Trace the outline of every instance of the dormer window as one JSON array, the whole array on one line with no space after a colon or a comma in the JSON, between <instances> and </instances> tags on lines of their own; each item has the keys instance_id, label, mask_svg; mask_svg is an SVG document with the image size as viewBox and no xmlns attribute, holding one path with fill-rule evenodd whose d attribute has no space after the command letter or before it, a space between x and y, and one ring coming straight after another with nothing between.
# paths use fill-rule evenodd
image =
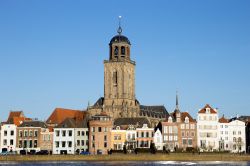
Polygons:
<instances>
[{"instance_id":1,"label":"dormer window","mask_svg":"<svg viewBox=\"0 0 250 166\"><path fill-rule=\"evenodd\" d=\"M147 124L143 124L143 128L147 128L148 127Z\"/></svg>"},{"instance_id":2,"label":"dormer window","mask_svg":"<svg viewBox=\"0 0 250 166\"><path fill-rule=\"evenodd\" d=\"M172 119L171 115L168 119L168 122L171 123L172 123Z\"/></svg>"},{"instance_id":3,"label":"dormer window","mask_svg":"<svg viewBox=\"0 0 250 166\"><path fill-rule=\"evenodd\" d=\"M117 125L116 130L120 130L120 126L118 126Z\"/></svg>"},{"instance_id":4,"label":"dormer window","mask_svg":"<svg viewBox=\"0 0 250 166\"><path fill-rule=\"evenodd\" d=\"M206 108L206 113L210 114L208 113L210 113L210 108Z\"/></svg>"},{"instance_id":5,"label":"dormer window","mask_svg":"<svg viewBox=\"0 0 250 166\"><path fill-rule=\"evenodd\" d=\"M189 123L189 118L187 117L185 117L185 123Z\"/></svg>"}]
</instances>

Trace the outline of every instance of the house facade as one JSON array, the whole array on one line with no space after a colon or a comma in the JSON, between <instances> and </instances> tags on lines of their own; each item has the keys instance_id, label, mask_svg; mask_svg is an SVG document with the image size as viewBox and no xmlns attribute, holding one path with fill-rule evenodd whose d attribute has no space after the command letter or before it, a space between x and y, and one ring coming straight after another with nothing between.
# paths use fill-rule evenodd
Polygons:
<instances>
[{"instance_id":1,"label":"house facade","mask_svg":"<svg viewBox=\"0 0 250 166\"><path fill-rule=\"evenodd\" d=\"M229 120L224 117L224 114L219 120L218 128L219 132L218 133L219 135L218 139L219 143L219 151L229 151L231 150L230 143L230 125Z\"/></svg>"},{"instance_id":2,"label":"house facade","mask_svg":"<svg viewBox=\"0 0 250 166\"><path fill-rule=\"evenodd\" d=\"M17 142L17 150L19 154L20 150L26 150L24 151L29 152L32 150L37 152L41 150L41 145L46 144L51 144L46 147L49 147L43 150L47 150L50 151L52 150L51 145L52 147L52 138L50 137L46 137L46 140L43 140L42 132L43 133L45 133L48 128L46 124L44 122L40 121L26 121L21 124L21 125L17 127L17 134L16 138Z\"/></svg>"},{"instance_id":3,"label":"house facade","mask_svg":"<svg viewBox=\"0 0 250 166\"><path fill-rule=\"evenodd\" d=\"M74 134L74 128L68 127L63 127L59 125L58 127L54 128L53 143L53 154L75 154L75 150L74 148L75 144L74 139L75 141Z\"/></svg>"},{"instance_id":4,"label":"house facade","mask_svg":"<svg viewBox=\"0 0 250 166\"><path fill-rule=\"evenodd\" d=\"M153 141L155 144L156 149L159 150L163 150L163 139L162 132L160 128L156 128L154 134L154 141Z\"/></svg>"},{"instance_id":5,"label":"house facade","mask_svg":"<svg viewBox=\"0 0 250 166\"><path fill-rule=\"evenodd\" d=\"M199 110L197 118L197 144L200 151L214 151L219 149L219 145L218 120L218 114L217 110L213 108L209 105L207 104L205 107L200 110Z\"/></svg>"},{"instance_id":6,"label":"house facade","mask_svg":"<svg viewBox=\"0 0 250 166\"><path fill-rule=\"evenodd\" d=\"M56 127L54 128L53 143L53 154L78 154L83 151L88 151L88 138L89 136L87 123L86 119L82 120L80 120L73 118L67 118L60 124Z\"/></svg>"},{"instance_id":7,"label":"house facade","mask_svg":"<svg viewBox=\"0 0 250 166\"><path fill-rule=\"evenodd\" d=\"M231 152L236 153L242 152L246 152L246 141L245 126L245 122L241 121L237 119L232 119L231 121L230 119L229 126L230 135L229 138L229 147L231 148Z\"/></svg>"},{"instance_id":8,"label":"house facade","mask_svg":"<svg viewBox=\"0 0 250 166\"><path fill-rule=\"evenodd\" d=\"M143 124L142 127L138 128L136 128L137 136L136 140L137 142L137 148L150 148L151 143L153 143L154 139L154 128L149 128L151 127L147 125L149 124Z\"/></svg>"},{"instance_id":9,"label":"house facade","mask_svg":"<svg viewBox=\"0 0 250 166\"><path fill-rule=\"evenodd\" d=\"M111 137L111 132L113 125L111 117L106 114L105 112L101 112L101 114L98 114L92 117L89 121L89 129L90 127L89 136L89 152L92 154L107 154L108 150L112 149L111 148L111 141L110 143Z\"/></svg>"},{"instance_id":10,"label":"house facade","mask_svg":"<svg viewBox=\"0 0 250 166\"><path fill-rule=\"evenodd\" d=\"M126 130L120 128L122 127L119 126L114 127L111 131L111 148L114 150L123 150L124 144L125 146L126 138Z\"/></svg>"},{"instance_id":11,"label":"house facade","mask_svg":"<svg viewBox=\"0 0 250 166\"><path fill-rule=\"evenodd\" d=\"M162 122L162 126L163 130L162 129L163 135L162 133L163 137L163 145L165 149L170 151L174 151L179 147L178 134L178 125L177 123L173 121L173 117L170 115L167 119L166 121Z\"/></svg>"},{"instance_id":12,"label":"house facade","mask_svg":"<svg viewBox=\"0 0 250 166\"><path fill-rule=\"evenodd\" d=\"M1 137L0 135L1 140L0 147L1 147L0 152L6 151L11 152L17 151L16 150L16 125L14 124L2 124L1 127Z\"/></svg>"}]
</instances>

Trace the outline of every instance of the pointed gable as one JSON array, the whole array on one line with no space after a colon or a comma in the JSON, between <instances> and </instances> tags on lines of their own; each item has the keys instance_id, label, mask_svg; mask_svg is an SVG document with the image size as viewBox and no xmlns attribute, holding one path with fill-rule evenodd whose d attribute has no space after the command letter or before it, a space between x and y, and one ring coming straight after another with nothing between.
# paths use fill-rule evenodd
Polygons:
<instances>
[{"instance_id":1,"label":"pointed gable","mask_svg":"<svg viewBox=\"0 0 250 166\"><path fill-rule=\"evenodd\" d=\"M196 122L196 120L192 118L192 116L187 112L182 112L181 115L181 122L185 122L185 118L188 117L189 118L189 122Z\"/></svg>"},{"instance_id":2,"label":"pointed gable","mask_svg":"<svg viewBox=\"0 0 250 166\"><path fill-rule=\"evenodd\" d=\"M204 108L203 108L197 113L206 113L206 112L208 109L210 113L213 114L217 114L217 111L214 109L208 104L206 104Z\"/></svg>"}]
</instances>

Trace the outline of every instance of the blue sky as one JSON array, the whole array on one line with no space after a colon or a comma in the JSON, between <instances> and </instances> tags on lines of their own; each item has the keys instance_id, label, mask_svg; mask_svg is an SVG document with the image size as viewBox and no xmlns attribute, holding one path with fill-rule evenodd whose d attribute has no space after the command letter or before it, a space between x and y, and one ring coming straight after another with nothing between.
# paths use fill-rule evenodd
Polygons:
<instances>
[{"instance_id":1,"label":"blue sky","mask_svg":"<svg viewBox=\"0 0 250 166\"><path fill-rule=\"evenodd\" d=\"M178 89L181 111L189 111L195 118L198 110L208 103L213 107L219 108L220 115L224 114L228 117L238 115L249 115L250 102L250 64L250 1L214 0L169 1L165 0L159 1L148 0L100 1L40 0L36 1L0 0L0 103L1 121L5 121L10 110L23 110L28 117L43 119L47 119L51 112L57 107L77 109L85 109L89 101L92 105L103 93L103 60L108 58L108 44L110 40L116 33L119 15L123 16L122 22L123 32L130 40L132 44L131 53L132 59L136 61L136 96L142 105L160 105L164 104L169 112L173 111L175 104L175 94Z\"/></svg>"}]
</instances>

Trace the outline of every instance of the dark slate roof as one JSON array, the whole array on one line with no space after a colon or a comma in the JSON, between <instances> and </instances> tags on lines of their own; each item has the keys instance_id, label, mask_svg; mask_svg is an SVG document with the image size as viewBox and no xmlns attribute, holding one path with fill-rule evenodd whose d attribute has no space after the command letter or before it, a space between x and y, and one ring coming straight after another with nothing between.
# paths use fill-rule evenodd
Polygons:
<instances>
[{"instance_id":1,"label":"dark slate roof","mask_svg":"<svg viewBox=\"0 0 250 166\"><path fill-rule=\"evenodd\" d=\"M160 121L155 128L154 130L156 133L157 129L159 129L162 134L162 123Z\"/></svg>"},{"instance_id":2,"label":"dark slate roof","mask_svg":"<svg viewBox=\"0 0 250 166\"><path fill-rule=\"evenodd\" d=\"M104 101L104 97L100 97L92 107L95 108L101 108L103 105Z\"/></svg>"},{"instance_id":3,"label":"dark slate roof","mask_svg":"<svg viewBox=\"0 0 250 166\"><path fill-rule=\"evenodd\" d=\"M158 118L166 118L169 114L165 107L166 106L160 105L162 106L150 106L140 105L140 115L143 116Z\"/></svg>"},{"instance_id":4,"label":"dark slate roof","mask_svg":"<svg viewBox=\"0 0 250 166\"><path fill-rule=\"evenodd\" d=\"M130 41L129 40L126 36L121 35L117 35L115 36L111 39L111 40L109 44L112 45L113 43L124 42L125 42L130 45Z\"/></svg>"},{"instance_id":5,"label":"dark slate roof","mask_svg":"<svg viewBox=\"0 0 250 166\"><path fill-rule=\"evenodd\" d=\"M36 127L47 128L48 127L46 123L42 121L25 121L18 127Z\"/></svg>"},{"instance_id":6,"label":"dark slate roof","mask_svg":"<svg viewBox=\"0 0 250 166\"><path fill-rule=\"evenodd\" d=\"M229 122L236 120L238 120L242 121L246 123L250 122L250 116L241 116L239 117L234 117L230 119L229 118Z\"/></svg>"},{"instance_id":7,"label":"dark slate roof","mask_svg":"<svg viewBox=\"0 0 250 166\"><path fill-rule=\"evenodd\" d=\"M87 118L85 118L82 120L77 120L73 118L68 118L66 119L60 124L55 128L86 128L88 127L87 122Z\"/></svg>"},{"instance_id":8,"label":"dark slate roof","mask_svg":"<svg viewBox=\"0 0 250 166\"><path fill-rule=\"evenodd\" d=\"M148 119L145 117L137 117L133 118L119 118L115 119L114 124L114 126L124 126L133 125L140 128L141 126L142 128L143 124L147 124L148 126L149 127L150 127L150 123Z\"/></svg>"},{"instance_id":9,"label":"dark slate roof","mask_svg":"<svg viewBox=\"0 0 250 166\"><path fill-rule=\"evenodd\" d=\"M240 116L238 119L243 121L246 122L250 122L250 116Z\"/></svg>"}]
</instances>

